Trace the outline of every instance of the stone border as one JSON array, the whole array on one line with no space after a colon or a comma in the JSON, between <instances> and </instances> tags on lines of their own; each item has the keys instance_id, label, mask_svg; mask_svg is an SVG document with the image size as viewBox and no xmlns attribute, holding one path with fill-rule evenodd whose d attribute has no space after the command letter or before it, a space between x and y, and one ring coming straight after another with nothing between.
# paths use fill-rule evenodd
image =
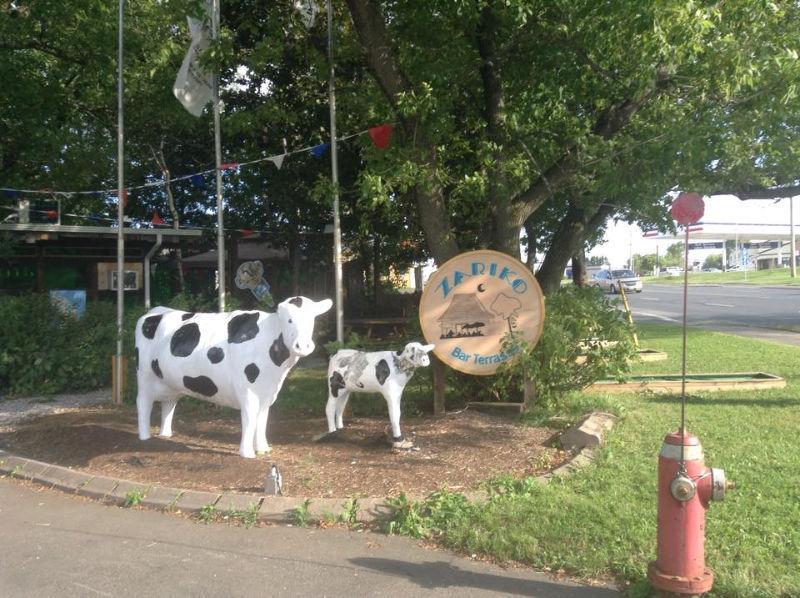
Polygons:
<instances>
[{"instance_id":1,"label":"stone border","mask_svg":"<svg viewBox=\"0 0 800 598\"><path fill-rule=\"evenodd\" d=\"M134 499L138 506L169 512L196 513L211 506L222 513L233 511L240 512L258 508L258 521L286 524L297 522L296 509L306 509L310 520L322 520L345 515L348 498L305 498L222 492L207 492L159 486L102 476L17 456L0 449L0 474L31 481L72 494L82 496L113 505L123 506L128 499ZM612 415L595 411L561 434L562 439L575 429L581 430L582 446L572 446L578 449L571 459L554 470L535 479L544 485L555 477L565 477L590 464L597 454L605 431L609 430L617 419ZM386 499L372 498L359 498L357 505L356 522L364 523L388 519L395 510ZM462 493L471 501L478 502L487 500L486 493L479 491ZM585 434L587 429L593 430L592 434ZM419 497L408 497L415 500Z\"/></svg>"}]
</instances>

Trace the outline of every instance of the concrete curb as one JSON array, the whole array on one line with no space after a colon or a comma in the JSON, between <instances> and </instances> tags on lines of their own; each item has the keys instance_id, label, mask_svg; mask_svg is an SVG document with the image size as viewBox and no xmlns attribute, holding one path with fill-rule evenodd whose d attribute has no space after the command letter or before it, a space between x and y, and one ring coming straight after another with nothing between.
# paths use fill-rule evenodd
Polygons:
<instances>
[{"instance_id":1,"label":"concrete curb","mask_svg":"<svg viewBox=\"0 0 800 598\"><path fill-rule=\"evenodd\" d=\"M142 507L169 512L196 513L207 507L222 513L256 511L258 521L283 524L294 523L305 516L309 521L344 520L366 523L389 519L395 510L387 498L358 498L355 506L349 498L306 498L237 493L216 493L157 486L122 479L110 478L17 456L0 449L0 475L32 481L70 494L74 494L111 504L122 506L128 501ZM590 464L597 455L605 433L614 425L607 413L595 412L580 421L575 427L598 421L596 428L601 429L599 436L592 439L592 445L578 447L572 458L551 472L534 478L544 485L555 477L563 478ZM463 493L470 502L485 502L489 496L482 490ZM410 500L419 500L425 497L409 497Z\"/></svg>"}]
</instances>

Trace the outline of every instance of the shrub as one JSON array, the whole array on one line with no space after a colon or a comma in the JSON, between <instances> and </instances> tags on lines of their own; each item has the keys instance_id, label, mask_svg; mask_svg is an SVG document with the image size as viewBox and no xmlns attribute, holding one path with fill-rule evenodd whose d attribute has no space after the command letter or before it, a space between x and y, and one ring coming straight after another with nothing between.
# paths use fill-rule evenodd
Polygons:
<instances>
[{"instance_id":1,"label":"shrub","mask_svg":"<svg viewBox=\"0 0 800 598\"><path fill-rule=\"evenodd\" d=\"M582 388L600 379L611 377L621 379L629 370L629 363L635 353L632 328L623 315L598 289L570 285L547 297L545 323L543 333L537 344L533 346L518 335L508 335L503 341L503 351L514 356L498 369L495 386L502 394L521 393L526 379L535 381L537 402L552 405L567 392Z\"/></svg>"},{"instance_id":2,"label":"shrub","mask_svg":"<svg viewBox=\"0 0 800 598\"><path fill-rule=\"evenodd\" d=\"M16 297L0 297L0 317L6 323L0 329L0 394L18 395L51 394L61 392L90 390L111 385L111 356L116 352L116 306L110 302L89 302L83 317L78 319L63 313L53 306L47 296L42 293ZM133 325L142 312L141 307L126 308L124 349L129 358L133 351ZM129 359L130 368L135 368L133 360Z\"/></svg>"}]
</instances>

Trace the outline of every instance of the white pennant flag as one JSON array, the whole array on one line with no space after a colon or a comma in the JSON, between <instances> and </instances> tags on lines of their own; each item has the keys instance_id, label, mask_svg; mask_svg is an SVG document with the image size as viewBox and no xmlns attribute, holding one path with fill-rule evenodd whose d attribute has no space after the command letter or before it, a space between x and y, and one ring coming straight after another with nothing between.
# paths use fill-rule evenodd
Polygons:
<instances>
[{"instance_id":1,"label":"white pennant flag","mask_svg":"<svg viewBox=\"0 0 800 598\"><path fill-rule=\"evenodd\" d=\"M295 9L300 12L301 18L306 28L310 28L313 26L318 10L318 9L314 0L295 0L294 5Z\"/></svg>"},{"instance_id":2,"label":"white pennant flag","mask_svg":"<svg viewBox=\"0 0 800 598\"><path fill-rule=\"evenodd\" d=\"M278 170L280 170L283 164L286 154L281 155L268 158L268 161L272 162Z\"/></svg>"},{"instance_id":3,"label":"white pennant flag","mask_svg":"<svg viewBox=\"0 0 800 598\"><path fill-rule=\"evenodd\" d=\"M211 33L204 22L187 16L191 40L191 44L178 73L173 88L173 92L175 96L191 114L197 117L201 115L206 104L213 99L212 74L203 70L199 63L199 55L208 48L211 40ZM211 13L211 3L207 1L206 6L207 15Z\"/></svg>"}]
</instances>

